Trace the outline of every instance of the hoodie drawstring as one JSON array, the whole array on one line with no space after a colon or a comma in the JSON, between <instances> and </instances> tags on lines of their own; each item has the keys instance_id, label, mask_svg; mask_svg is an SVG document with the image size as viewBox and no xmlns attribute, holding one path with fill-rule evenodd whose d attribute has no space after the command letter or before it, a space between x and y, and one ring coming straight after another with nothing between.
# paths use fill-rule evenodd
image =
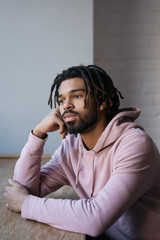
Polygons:
<instances>
[{"instance_id":1,"label":"hoodie drawstring","mask_svg":"<svg viewBox=\"0 0 160 240\"><path fill-rule=\"evenodd\" d=\"M92 168L91 177L92 175L91 186L91 199L93 197L93 193L94 183L94 164L95 166L94 162L95 164L95 159L94 161L96 152L97 151L93 150L93 159L91 163L92 163L91 170Z\"/></svg>"}]
</instances>

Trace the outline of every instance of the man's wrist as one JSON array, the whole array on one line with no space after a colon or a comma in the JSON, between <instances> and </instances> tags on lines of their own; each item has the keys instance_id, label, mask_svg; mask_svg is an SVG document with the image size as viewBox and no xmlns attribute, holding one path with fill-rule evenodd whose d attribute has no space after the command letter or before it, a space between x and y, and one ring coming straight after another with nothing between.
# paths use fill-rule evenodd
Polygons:
<instances>
[{"instance_id":1,"label":"man's wrist","mask_svg":"<svg viewBox=\"0 0 160 240\"><path fill-rule=\"evenodd\" d=\"M38 129L34 129L32 132L34 136L35 135L37 137L42 138L40 139L44 139L48 136L47 133L43 133L39 130Z\"/></svg>"}]
</instances>

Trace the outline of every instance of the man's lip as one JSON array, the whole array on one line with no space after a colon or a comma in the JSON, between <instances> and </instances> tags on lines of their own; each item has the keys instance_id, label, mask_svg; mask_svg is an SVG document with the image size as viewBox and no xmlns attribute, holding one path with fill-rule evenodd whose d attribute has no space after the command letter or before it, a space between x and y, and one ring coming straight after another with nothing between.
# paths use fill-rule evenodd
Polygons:
<instances>
[{"instance_id":1,"label":"man's lip","mask_svg":"<svg viewBox=\"0 0 160 240\"><path fill-rule=\"evenodd\" d=\"M76 114L66 113L63 118L65 122L67 122L75 120L76 116Z\"/></svg>"}]
</instances>

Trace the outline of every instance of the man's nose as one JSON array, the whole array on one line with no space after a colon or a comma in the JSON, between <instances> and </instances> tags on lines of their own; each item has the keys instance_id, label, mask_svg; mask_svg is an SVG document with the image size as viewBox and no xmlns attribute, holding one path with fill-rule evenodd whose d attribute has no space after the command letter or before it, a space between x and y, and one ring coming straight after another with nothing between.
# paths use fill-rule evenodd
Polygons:
<instances>
[{"instance_id":1,"label":"man's nose","mask_svg":"<svg viewBox=\"0 0 160 240\"><path fill-rule=\"evenodd\" d=\"M69 110L74 108L72 101L70 99L66 99L66 100L64 104L64 108L65 112L67 110Z\"/></svg>"}]
</instances>

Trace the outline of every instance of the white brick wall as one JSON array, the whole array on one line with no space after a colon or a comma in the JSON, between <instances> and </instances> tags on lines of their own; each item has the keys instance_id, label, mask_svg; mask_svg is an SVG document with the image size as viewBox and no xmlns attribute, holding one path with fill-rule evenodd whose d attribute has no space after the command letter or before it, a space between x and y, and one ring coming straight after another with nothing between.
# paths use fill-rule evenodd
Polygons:
<instances>
[{"instance_id":1,"label":"white brick wall","mask_svg":"<svg viewBox=\"0 0 160 240\"><path fill-rule=\"evenodd\" d=\"M138 121L147 131L156 143L160 150L160 0L94 0L94 63L105 69L109 74L113 80L116 86L123 94L125 98L122 104L122 107L129 106L136 106L142 109L141 116Z\"/></svg>"}]
</instances>

